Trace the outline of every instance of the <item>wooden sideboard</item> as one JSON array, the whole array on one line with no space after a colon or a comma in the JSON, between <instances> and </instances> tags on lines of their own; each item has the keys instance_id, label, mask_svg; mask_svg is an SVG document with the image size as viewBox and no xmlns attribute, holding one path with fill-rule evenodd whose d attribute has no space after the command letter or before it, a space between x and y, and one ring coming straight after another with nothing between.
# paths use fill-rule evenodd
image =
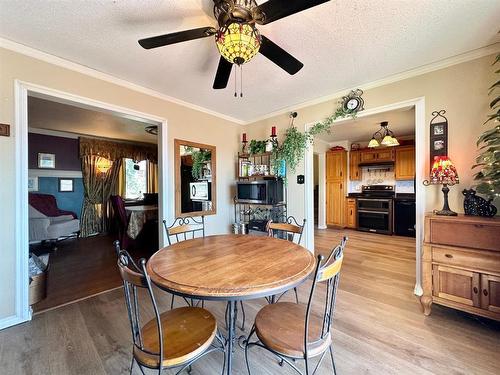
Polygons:
<instances>
[{"instance_id":1,"label":"wooden sideboard","mask_svg":"<svg viewBox=\"0 0 500 375\"><path fill-rule=\"evenodd\" d=\"M461 215L454 217L440 216L433 214L428 214L425 219L423 254L423 294L420 299L425 315L429 315L431 311L431 304L435 303L492 319L500 320L500 218L485 218Z\"/></svg>"}]
</instances>

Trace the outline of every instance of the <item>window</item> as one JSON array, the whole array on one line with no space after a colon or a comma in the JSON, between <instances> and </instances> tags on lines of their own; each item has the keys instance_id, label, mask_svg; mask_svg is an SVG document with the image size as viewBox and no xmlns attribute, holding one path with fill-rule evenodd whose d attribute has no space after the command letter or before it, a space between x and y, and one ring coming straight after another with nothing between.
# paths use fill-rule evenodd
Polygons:
<instances>
[{"instance_id":1,"label":"window","mask_svg":"<svg viewBox=\"0 0 500 375\"><path fill-rule=\"evenodd\" d=\"M141 161L137 163L130 159L124 159L125 177L125 199L131 199L142 198L142 194L147 192L147 161L145 160Z\"/></svg>"}]
</instances>

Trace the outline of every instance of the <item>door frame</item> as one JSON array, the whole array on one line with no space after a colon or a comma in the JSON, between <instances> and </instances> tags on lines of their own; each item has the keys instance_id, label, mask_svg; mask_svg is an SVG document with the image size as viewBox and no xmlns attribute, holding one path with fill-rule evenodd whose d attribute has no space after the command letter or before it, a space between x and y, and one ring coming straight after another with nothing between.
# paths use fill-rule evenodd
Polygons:
<instances>
[{"instance_id":1,"label":"door frame","mask_svg":"<svg viewBox=\"0 0 500 375\"><path fill-rule=\"evenodd\" d=\"M171 210L169 201L170 191L167 175L163 171L168 171L168 131L167 120L158 116L140 112L127 108L31 83L15 79L14 85L15 113L15 150L14 159L16 170L15 183L16 187L15 220L16 253L15 268L15 315L3 324L0 329L30 320L32 316L32 310L29 304L29 275L28 270L29 248L28 191L28 97L30 93L55 99L69 104L73 103L91 109L98 109L109 113L143 121L158 125L158 164L159 184L158 188L159 196L159 218L168 217ZM163 232L162 221L159 219L159 240L160 246L165 246L166 242Z\"/></svg>"},{"instance_id":2,"label":"door frame","mask_svg":"<svg viewBox=\"0 0 500 375\"><path fill-rule=\"evenodd\" d=\"M422 252L425 210L425 195L426 193L424 185L419 182L424 180L427 176L425 165L426 158L416 156L415 161L416 178L415 183L416 209L416 281L414 289L414 294L420 297L423 293L422 284ZM360 112L356 115L359 118L405 108L411 107L415 107L415 151L416 155L427 155L429 148L429 142L426 136L425 105L425 96L369 109ZM313 173L313 155L314 151L311 145L306 152L304 164L305 166L305 181L306 185L304 198L305 202L306 234L305 242L308 249L314 249L314 238ZM343 122L350 121L352 118L342 118L334 121L332 126ZM304 130L308 130L315 124L321 120L304 124ZM325 171L320 169L320 180ZM320 206L319 211L326 209Z\"/></svg>"}]
</instances>

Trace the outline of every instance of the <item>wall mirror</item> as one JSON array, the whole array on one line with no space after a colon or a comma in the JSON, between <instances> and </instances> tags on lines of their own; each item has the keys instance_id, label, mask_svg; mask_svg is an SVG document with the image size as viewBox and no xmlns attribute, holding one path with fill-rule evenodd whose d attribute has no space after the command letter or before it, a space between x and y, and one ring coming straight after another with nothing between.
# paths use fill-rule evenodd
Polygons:
<instances>
[{"instance_id":1,"label":"wall mirror","mask_svg":"<svg viewBox=\"0 0 500 375\"><path fill-rule=\"evenodd\" d=\"M175 198L176 217L210 215L216 214L216 147L212 146L183 140L174 139L175 165Z\"/></svg>"}]
</instances>

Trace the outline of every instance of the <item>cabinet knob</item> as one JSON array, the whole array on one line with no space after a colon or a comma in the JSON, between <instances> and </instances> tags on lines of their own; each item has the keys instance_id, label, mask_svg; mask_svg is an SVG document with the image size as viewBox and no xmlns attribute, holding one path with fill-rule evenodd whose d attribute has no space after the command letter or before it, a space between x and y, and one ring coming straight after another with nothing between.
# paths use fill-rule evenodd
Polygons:
<instances>
[{"instance_id":1,"label":"cabinet knob","mask_svg":"<svg viewBox=\"0 0 500 375\"><path fill-rule=\"evenodd\" d=\"M488 290L487 289L483 289L483 294L484 296L488 296Z\"/></svg>"},{"instance_id":2,"label":"cabinet knob","mask_svg":"<svg viewBox=\"0 0 500 375\"><path fill-rule=\"evenodd\" d=\"M473 289L474 294L478 294L478 289L479 288L475 287Z\"/></svg>"},{"instance_id":3,"label":"cabinet knob","mask_svg":"<svg viewBox=\"0 0 500 375\"><path fill-rule=\"evenodd\" d=\"M453 255L449 254L445 254L445 257L450 258L450 259L453 258Z\"/></svg>"}]
</instances>

